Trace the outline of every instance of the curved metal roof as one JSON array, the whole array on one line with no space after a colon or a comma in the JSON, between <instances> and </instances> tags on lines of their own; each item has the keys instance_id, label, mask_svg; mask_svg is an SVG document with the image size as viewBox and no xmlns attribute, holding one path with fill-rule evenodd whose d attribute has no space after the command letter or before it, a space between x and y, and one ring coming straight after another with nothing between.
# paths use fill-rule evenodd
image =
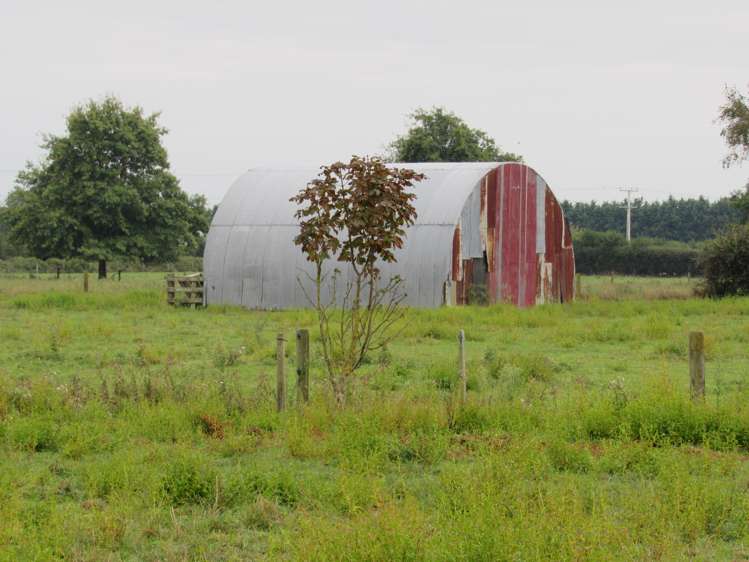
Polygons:
<instances>
[{"instance_id":1,"label":"curved metal roof","mask_svg":"<svg viewBox=\"0 0 749 562\"><path fill-rule=\"evenodd\" d=\"M212 222L212 226L298 225L298 221L294 217L297 206L288 200L319 174L319 168L299 168L293 169L256 168L248 171L235 181L224 198ZM477 163L449 163L389 164L390 167L407 167L427 176L424 180L415 184L413 188L417 196L414 203L417 213L416 225L439 224L456 224L464 203L474 187L489 172L500 164L481 162Z\"/></svg>"},{"instance_id":2,"label":"curved metal roof","mask_svg":"<svg viewBox=\"0 0 749 562\"><path fill-rule=\"evenodd\" d=\"M208 303L241 304L250 308L289 308L310 306L303 289L310 286L304 273L311 273L311 265L293 242L298 230L298 222L294 217L297 206L288 200L319 174L319 168L274 169L270 168L256 168L248 171L233 183L216 212L207 238L204 261L204 272ZM453 233L467 200L486 175L501 163L475 163L389 164L394 167L407 167L424 174L427 178L414 185L416 215L416 223L408 229L404 247L396 252L397 263L382 266L384 278L399 274L405 281L408 305L432 307L442 305L444 283L450 270Z\"/></svg>"}]
</instances>

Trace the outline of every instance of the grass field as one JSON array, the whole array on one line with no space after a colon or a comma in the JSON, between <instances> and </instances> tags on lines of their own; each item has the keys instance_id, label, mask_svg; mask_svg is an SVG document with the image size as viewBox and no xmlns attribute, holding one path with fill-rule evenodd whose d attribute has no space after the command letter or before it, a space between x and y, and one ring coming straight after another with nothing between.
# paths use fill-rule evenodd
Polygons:
<instances>
[{"instance_id":1,"label":"grass field","mask_svg":"<svg viewBox=\"0 0 749 562\"><path fill-rule=\"evenodd\" d=\"M348 407L340 412L333 405L313 352L311 405L297 408L290 374L290 411L274 413L275 333L308 326L314 341L313 317L308 311L254 312L234 308L172 309L165 305L162 274L127 274L122 281L91 281L91 292L83 294L80 275L60 279L0 278L0 560L285 560L745 560L749 552L749 299L714 301L691 298L693 281L668 279L583 278L583 301L519 310L507 306L409 311L399 339L365 366ZM707 398L703 405L689 402L687 336L690 329L706 332ZM460 409L451 398L456 375L457 330L466 330L469 380L468 403ZM289 336L289 372L293 372L294 338Z\"/></svg>"}]
</instances>

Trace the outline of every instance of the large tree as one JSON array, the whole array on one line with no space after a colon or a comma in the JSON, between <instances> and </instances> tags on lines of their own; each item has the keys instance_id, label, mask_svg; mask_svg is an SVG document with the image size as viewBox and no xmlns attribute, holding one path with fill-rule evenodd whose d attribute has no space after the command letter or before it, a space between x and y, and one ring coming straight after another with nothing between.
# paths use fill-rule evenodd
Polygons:
<instances>
[{"instance_id":1,"label":"large tree","mask_svg":"<svg viewBox=\"0 0 749 562\"><path fill-rule=\"evenodd\" d=\"M74 109L66 119L66 134L46 136L42 145L47 154L38 165L29 164L17 177L16 187L7 199L7 218L12 238L27 247L35 256L43 259L81 257L99 261L99 277L106 277L106 261L117 258L136 258L147 262L172 260L181 252L197 246L208 227L209 214L202 196L189 197L180 187L177 178L170 173L167 153L160 140L168 131L157 123L159 114L145 115L141 107L127 108L116 98L108 97L99 102L91 101Z\"/></svg>"},{"instance_id":2,"label":"large tree","mask_svg":"<svg viewBox=\"0 0 749 562\"><path fill-rule=\"evenodd\" d=\"M749 159L749 96L742 95L736 88L732 87L726 89L726 102L720 107L719 116L719 121L723 126L721 134L729 148L729 152L723 162L727 166ZM749 222L749 182L745 188L736 192L732 196L732 200L735 206L742 213L744 222Z\"/></svg>"},{"instance_id":3,"label":"large tree","mask_svg":"<svg viewBox=\"0 0 749 562\"><path fill-rule=\"evenodd\" d=\"M400 162L451 162L484 161L490 162L521 161L522 157L513 153L503 152L496 144L494 140L481 130L470 128L460 117L442 108L438 107L430 110L418 109L411 116L412 124L408 132L391 143L391 159Z\"/></svg>"}]
</instances>

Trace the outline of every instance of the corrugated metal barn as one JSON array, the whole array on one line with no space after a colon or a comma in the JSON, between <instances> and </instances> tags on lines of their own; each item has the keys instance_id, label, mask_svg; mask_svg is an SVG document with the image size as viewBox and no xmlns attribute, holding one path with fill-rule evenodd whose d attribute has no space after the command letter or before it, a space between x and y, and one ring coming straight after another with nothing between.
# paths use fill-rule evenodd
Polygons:
<instances>
[{"instance_id":1,"label":"corrugated metal barn","mask_svg":"<svg viewBox=\"0 0 749 562\"><path fill-rule=\"evenodd\" d=\"M397 263L382 265L383 278L399 275L404 281L407 305L419 307L437 307L443 305L507 302L522 306L551 302L566 302L574 298L574 255L569 227L559 204L544 180L532 168L520 163L410 163L392 165L413 169L426 175L426 179L414 185L417 222L408 229L404 247L396 253ZM230 188L216 212L207 239L204 257L206 304L232 304L264 309L307 307L311 306L298 282L310 283L305 274L314 271L293 241L298 232L298 224L294 216L296 206L288 200L318 174L318 168L299 169L253 169L241 176Z\"/></svg>"}]
</instances>

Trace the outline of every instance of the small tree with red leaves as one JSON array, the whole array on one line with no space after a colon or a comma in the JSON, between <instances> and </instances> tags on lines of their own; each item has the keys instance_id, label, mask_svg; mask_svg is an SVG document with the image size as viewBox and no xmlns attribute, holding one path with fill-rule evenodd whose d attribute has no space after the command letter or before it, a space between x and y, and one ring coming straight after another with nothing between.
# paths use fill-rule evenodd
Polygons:
<instances>
[{"instance_id":1,"label":"small tree with red leaves","mask_svg":"<svg viewBox=\"0 0 749 562\"><path fill-rule=\"evenodd\" d=\"M337 162L321 168L320 174L290 200L301 206L295 215L300 221L300 231L295 242L314 266L314 294L309 294L300 278L299 283L317 313L323 358L337 403L343 405L349 392L349 381L368 353L386 345L394 335L393 326L402 317L404 310L401 305L405 296L400 278L381 279L380 263L396 261L394 251L402 247L406 228L414 223L416 212L412 204L415 195L408 188L425 177L412 170L387 167L380 158L353 156L348 163ZM344 277L338 267L330 267L330 262L339 262L350 274Z\"/></svg>"}]
</instances>

